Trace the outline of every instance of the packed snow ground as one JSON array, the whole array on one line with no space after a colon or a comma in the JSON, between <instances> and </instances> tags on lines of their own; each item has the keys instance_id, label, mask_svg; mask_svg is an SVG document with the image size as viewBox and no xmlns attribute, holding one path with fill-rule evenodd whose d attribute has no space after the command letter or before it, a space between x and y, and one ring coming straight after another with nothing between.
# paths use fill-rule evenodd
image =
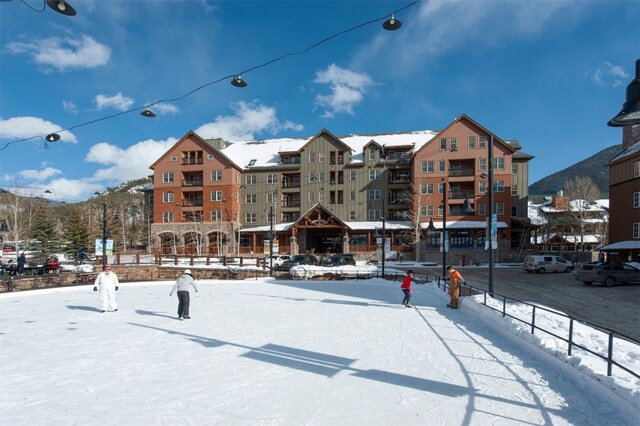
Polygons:
<instances>
[{"instance_id":1,"label":"packed snow ground","mask_svg":"<svg viewBox=\"0 0 640 426\"><path fill-rule=\"evenodd\" d=\"M601 373L592 373L587 357L554 356L536 347L547 338L526 336L516 325L466 297L457 311L446 308L447 296L432 284L414 286L413 310L401 306L402 295L398 282L375 279L359 281L293 281L269 279L237 281L199 280L200 292L192 294L191 320L176 320L177 298L168 296L173 282L123 283L118 294L119 312L99 312L99 295L89 286L43 290L0 295L1 322L0 347L0 424L5 425L189 425L220 424L247 425L445 425L549 424L558 425L636 425L640 420L638 397L640 383L627 377L606 378L606 364L592 363ZM625 353L640 366L640 354L629 349ZM576 330L589 339L592 332Z\"/></svg>"}]
</instances>

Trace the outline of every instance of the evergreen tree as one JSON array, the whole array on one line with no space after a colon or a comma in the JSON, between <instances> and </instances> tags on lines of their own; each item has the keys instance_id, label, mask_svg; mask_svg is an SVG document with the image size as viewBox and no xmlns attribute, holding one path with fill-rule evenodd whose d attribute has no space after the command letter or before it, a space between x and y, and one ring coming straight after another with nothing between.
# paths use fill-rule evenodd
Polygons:
<instances>
[{"instance_id":1,"label":"evergreen tree","mask_svg":"<svg viewBox=\"0 0 640 426\"><path fill-rule=\"evenodd\" d=\"M46 205L41 204L37 206L30 231L30 236L32 240L31 248L34 253L34 259L40 263L44 262L47 257L55 252L59 248L60 244L59 237L56 231L55 223L51 216L49 209Z\"/></svg>"},{"instance_id":2,"label":"evergreen tree","mask_svg":"<svg viewBox=\"0 0 640 426\"><path fill-rule=\"evenodd\" d=\"M89 239L89 233L86 222L82 216L80 205L72 205L69 209L67 218L63 226L64 239L68 243L64 252L72 256L77 254L81 248L87 252L91 246Z\"/></svg>"}]
</instances>

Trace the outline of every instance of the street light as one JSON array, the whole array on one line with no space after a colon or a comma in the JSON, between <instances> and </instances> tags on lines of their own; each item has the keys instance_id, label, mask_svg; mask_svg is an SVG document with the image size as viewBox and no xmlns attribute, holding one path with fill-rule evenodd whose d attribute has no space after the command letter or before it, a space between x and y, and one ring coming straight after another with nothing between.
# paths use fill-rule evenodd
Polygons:
<instances>
[{"instance_id":1,"label":"street light","mask_svg":"<svg viewBox=\"0 0 640 426\"><path fill-rule=\"evenodd\" d=\"M640 59L637 59L635 65L635 79L627 86L626 93L626 98L621 111L607 123L612 127L623 127L636 125L640 124Z\"/></svg>"},{"instance_id":2,"label":"street light","mask_svg":"<svg viewBox=\"0 0 640 426\"><path fill-rule=\"evenodd\" d=\"M489 239L488 243L489 255L489 281L488 283L489 293L493 298L494 271L493 264L494 236L497 243L497 235L493 235L498 231L494 227L494 208L493 167L493 141L494 143L493 135L490 135L490 140L488 150L488 160L489 166L488 175L489 197L489 206L488 229Z\"/></svg>"},{"instance_id":3,"label":"street light","mask_svg":"<svg viewBox=\"0 0 640 426\"><path fill-rule=\"evenodd\" d=\"M445 179L443 190L443 221L442 244L443 259L442 272L442 276L444 280L446 276L447 260L448 239L447 230L448 189L448 183ZM465 215L475 214L475 210L471 207L468 195L467 193L465 199L461 213ZM427 229L434 229L433 223L431 218L429 225Z\"/></svg>"},{"instance_id":4,"label":"street light","mask_svg":"<svg viewBox=\"0 0 640 426\"><path fill-rule=\"evenodd\" d=\"M103 208L103 212L102 247L102 267L104 271L107 263L107 236L108 232L107 227L107 208L106 201L103 200L102 204ZM103 194L95 190L94 194L99 196Z\"/></svg>"}]
</instances>

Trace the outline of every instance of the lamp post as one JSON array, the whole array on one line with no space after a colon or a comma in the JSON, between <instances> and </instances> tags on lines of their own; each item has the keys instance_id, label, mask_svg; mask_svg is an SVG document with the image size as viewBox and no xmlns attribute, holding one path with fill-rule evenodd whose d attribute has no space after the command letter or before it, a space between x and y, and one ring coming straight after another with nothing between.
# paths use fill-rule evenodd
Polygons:
<instances>
[{"instance_id":1,"label":"lamp post","mask_svg":"<svg viewBox=\"0 0 640 426\"><path fill-rule=\"evenodd\" d=\"M273 221L273 206L270 206L269 220L270 220L269 243L269 259L270 263L269 272L269 276L272 277L273 275L273 240L274 236Z\"/></svg>"},{"instance_id":2,"label":"lamp post","mask_svg":"<svg viewBox=\"0 0 640 426\"><path fill-rule=\"evenodd\" d=\"M443 228L441 241L442 247L443 258L442 265L442 275L443 281L446 276L448 239L447 232L447 205L448 201L447 199L447 195L448 187L446 179L443 185Z\"/></svg>"},{"instance_id":3,"label":"lamp post","mask_svg":"<svg viewBox=\"0 0 640 426\"><path fill-rule=\"evenodd\" d=\"M104 271L107 263L107 238L108 234L107 225L107 208L106 201L103 200L102 205L103 209L102 216L102 257L102 267ZM93 193L96 195L103 195L97 191Z\"/></svg>"},{"instance_id":4,"label":"lamp post","mask_svg":"<svg viewBox=\"0 0 640 426\"><path fill-rule=\"evenodd\" d=\"M494 227L494 203L493 172L493 135L490 135L490 139L488 149L488 158L489 168L488 175L489 197L489 217L488 221L489 239L489 278L488 286L490 295L493 296L494 271L493 264L493 250L494 234L497 230Z\"/></svg>"},{"instance_id":5,"label":"lamp post","mask_svg":"<svg viewBox=\"0 0 640 426\"><path fill-rule=\"evenodd\" d=\"M386 247L386 238L385 231L386 233L385 202L385 196L382 199L382 248L381 271L382 277L384 280L385 272L385 267Z\"/></svg>"}]
</instances>

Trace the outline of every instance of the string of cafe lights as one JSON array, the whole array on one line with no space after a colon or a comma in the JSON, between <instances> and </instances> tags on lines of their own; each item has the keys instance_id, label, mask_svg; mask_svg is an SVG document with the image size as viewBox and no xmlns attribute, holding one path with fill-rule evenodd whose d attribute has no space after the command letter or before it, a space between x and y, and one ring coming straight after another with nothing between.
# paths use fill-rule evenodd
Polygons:
<instances>
[{"instance_id":1,"label":"string of cafe lights","mask_svg":"<svg viewBox=\"0 0 640 426\"><path fill-rule=\"evenodd\" d=\"M382 17L372 19L331 35L301 50L291 52L251 67L236 74L230 74L202 85L182 95L173 98L161 99L143 106L134 107L127 110L78 124L64 129L60 129L45 136L37 135L8 142L4 144L0 151L13 144L40 138L44 143L44 149L49 149L49 143L60 141L60 133L68 131L118 117L123 115L142 110L140 113L143 117L152 118L157 115L150 108L158 104L180 101L203 89L229 79L232 86L242 88L248 85L246 81L242 76L288 58L305 54L319 46L336 38L377 22L384 21L382 25L385 30L390 31L398 30L402 25L400 21L394 18L396 14L421 2L423 0L416 0L395 10L391 14L387 14ZM61 0L44 0L48 5L55 10L62 4L69 8L69 4Z\"/></svg>"}]
</instances>

